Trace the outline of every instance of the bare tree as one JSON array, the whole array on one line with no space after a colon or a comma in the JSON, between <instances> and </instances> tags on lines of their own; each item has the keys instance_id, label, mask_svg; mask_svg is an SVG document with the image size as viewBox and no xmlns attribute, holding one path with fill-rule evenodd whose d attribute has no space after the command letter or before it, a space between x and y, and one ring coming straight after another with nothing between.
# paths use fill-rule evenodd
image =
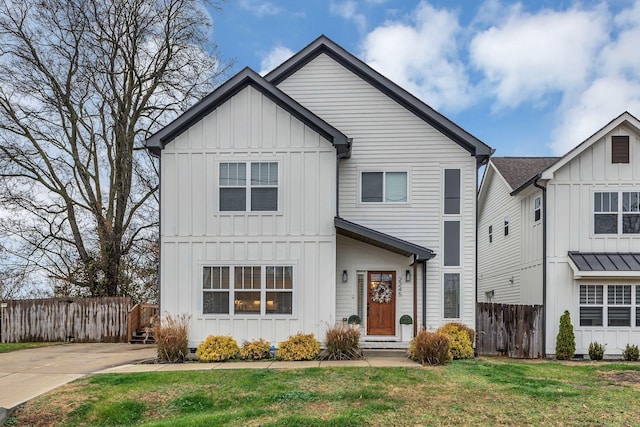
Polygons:
<instances>
[{"instance_id":1,"label":"bare tree","mask_svg":"<svg viewBox=\"0 0 640 427\"><path fill-rule=\"evenodd\" d=\"M218 59L216 46L208 43L211 21L204 4L195 0L0 0L0 201L5 212L0 223L0 230L12 243L12 256L24 263L43 270L68 292L83 293L93 296L125 295L132 282L129 265L153 240L158 217L156 194L158 180L154 164L141 144L146 136L213 88L216 78L227 69Z\"/></svg>"}]
</instances>

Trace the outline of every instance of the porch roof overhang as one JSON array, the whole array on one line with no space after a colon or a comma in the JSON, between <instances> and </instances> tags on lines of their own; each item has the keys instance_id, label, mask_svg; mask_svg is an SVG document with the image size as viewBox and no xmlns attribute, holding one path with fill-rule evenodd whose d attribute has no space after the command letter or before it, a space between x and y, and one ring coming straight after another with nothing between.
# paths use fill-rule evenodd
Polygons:
<instances>
[{"instance_id":1,"label":"porch roof overhang","mask_svg":"<svg viewBox=\"0 0 640 427\"><path fill-rule=\"evenodd\" d=\"M574 278L579 279L594 279L605 278L633 279L640 278L640 253L613 253L568 252L569 264L574 273Z\"/></svg>"},{"instance_id":2,"label":"porch roof overhang","mask_svg":"<svg viewBox=\"0 0 640 427\"><path fill-rule=\"evenodd\" d=\"M417 262L424 262L436 256L435 253L429 249L398 238L372 229L352 222L336 216L334 222L337 234L343 235L350 238L406 256L414 256Z\"/></svg>"}]
</instances>

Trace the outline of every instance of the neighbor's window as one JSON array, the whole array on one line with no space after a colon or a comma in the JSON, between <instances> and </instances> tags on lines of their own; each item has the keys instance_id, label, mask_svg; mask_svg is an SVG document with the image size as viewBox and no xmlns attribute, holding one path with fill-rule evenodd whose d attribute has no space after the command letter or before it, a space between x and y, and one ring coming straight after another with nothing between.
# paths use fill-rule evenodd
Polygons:
<instances>
[{"instance_id":1,"label":"neighbor's window","mask_svg":"<svg viewBox=\"0 0 640 427\"><path fill-rule=\"evenodd\" d=\"M247 168L247 163L219 163L219 211L277 211L278 207L278 162L252 162Z\"/></svg>"},{"instance_id":2,"label":"neighbor's window","mask_svg":"<svg viewBox=\"0 0 640 427\"><path fill-rule=\"evenodd\" d=\"M203 271L203 314L248 315L293 314L293 266L204 266Z\"/></svg>"},{"instance_id":3,"label":"neighbor's window","mask_svg":"<svg viewBox=\"0 0 640 427\"><path fill-rule=\"evenodd\" d=\"M636 290L636 327L640 327L640 285L636 285L638 286L635 286Z\"/></svg>"},{"instance_id":4,"label":"neighbor's window","mask_svg":"<svg viewBox=\"0 0 640 427\"><path fill-rule=\"evenodd\" d=\"M612 163L629 163L629 136L612 136L611 145L612 151L611 149L612 157Z\"/></svg>"},{"instance_id":5,"label":"neighbor's window","mask_svg":"<svg viewBox=\"0 0 640 427\"><path fill-rule=\"evenodd\" d=\"M634 191L624 191L620 192L594 192L594 234L640 234L640 192Z\"/></svg>"},{"instance_id":6,"label":"neighbor's window","mask_svg":"<svg viewBox=\"0 0 640 427\"><path fill-rule=\"evenodd\" d=\"M488 233L489 243L492 243L493 239L493 229L491 224L488 228Z\"/></svg>"},{"instance_id":7,"label":"neighbor's window","mask_svg":"<svg viewBox=\"0 0 640 427\"><path fill-rule=\"evenodd\" d=\"M509 234L509 217L505 217L504 220L504 236L508 236Z\"/></svg>"},{"instance_id":8,"label":"neighbor's window","mask_svg":"<svg viewBox=\"0 0 640 427\"><path fill-rule=\"evenodd\" d=\"M363 172L361 175L361 201L364 203L384 202L385 203L402 203L407 202L407 186L408 182L407 177L407 172Z\"/></svg>"},{"instance_id":9,"label":"neighbor's window","mask_svg":"<svg viewBox=\"0 0 640 427\"><path fill-rule=\"evenodd\" d=\"M536 197L534 200L534 221L536 222L540 220L541 218L541 197Z\"/></svg>"},{"instance_id":10,"label":"neighbor's window","mask_svg":"<svg viewBox=\"0 0 640 427\"><path fill-rule=\"evenodd\" d=\"M460 317L460 273L444 273L444 318L451 319L455 319Z\"/></svg>"},{"instance_id":11,"label":"neighbor's window","mask_svg":"<svg viewBox=\"0 0 640 427\"><path fill-rule=\"evenodd\" d=\"M603 285L580 285L580 326L603 326Z\"/></svg>"},{"instance_id":12,"label":"neighbor's window","mask_svg":"<svg viewBox=\"0 0 640 427\"><path fill-rule=\"evenodd\" d=\"M461 182L460 169L444 169L444 214L460 214Z\"/></svg>"},{"instance_id":13,"label":"neighbor's window","mask_svg":"<svg viewBox=\"0 0 640 427\"><path fill-rule=\"evenodd\" d=\"M631 285L608 285L607 297L608 311L608 326L631 326Z\"/></svg>"}]
</instances>

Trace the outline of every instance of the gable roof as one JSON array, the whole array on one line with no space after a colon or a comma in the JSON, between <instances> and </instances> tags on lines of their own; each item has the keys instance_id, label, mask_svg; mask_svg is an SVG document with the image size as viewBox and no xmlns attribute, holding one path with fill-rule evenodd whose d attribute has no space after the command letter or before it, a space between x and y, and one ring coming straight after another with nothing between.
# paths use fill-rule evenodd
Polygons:
<instances>
[{"instance_id":1,"label":"gable roof","mask_svg":"<svg viewBox=\"0 0 640 427\"><path fill-rule=\"evenodd\" d=\"M494 150L472 135L384 76L331 40L327 36L322 35L282 64L266 75L264 78L276 86L321 54L325 54L332 58L340 64L391 98L448 137L476 157L478 165L485 164Z\"/></svg>"},{"instance_id":2,"label":"gable roof","mask_svg":"<svg viewBox=\"0 0 640 427\"><path fill-rule=\"evenodd\" d=\"M566 154L557 162L543 172L541 178L547 180L553 178L555 172L561 168L572 160L577 157L587 149L600 140L607 134L625 122L635 128L640 133L640 121L636 117L625 111L577 146L571 150Z\"/></svg>"},{"instance_id":3,"label":"gable roof","mask_svg":"<svg viewBox=\"0 0 640 427\"><path fill-rule=\"evenodd\" d=\"M154 134L145 141L146 148L155 156L159 156L161 151L167 144L226 101L245 88L251 86L263 94L331 142L336 148L338 153L348 157L351 149L351 141L344 134L315 115L251 69L247 67L232 77L169 124Z\"/></svg>"},{"instance_id":4,"label":"gable roof","mask_svg":"<svg viewBox=\"0 0 640 427\"><path fill-rule=\"evenodd\" d=\"M533 182L541 173L560 159L559 157L492 157L490 161L498 172L504 179L510 187L513 195Z\"/></svg>"},{"instance_id":5,"label":"gable roof","mask_svg":"<svg viewBox=\"0 0 640 427\"><path fill-rule=\"evenodd\" d=\"M399 254L407 256L414 255L418 262L426 261L434 257L435 253L429 249L398 238L366 227L344 219L339 217L335 217L334 222L337 233Z\"/></svg>"}]
</instances>

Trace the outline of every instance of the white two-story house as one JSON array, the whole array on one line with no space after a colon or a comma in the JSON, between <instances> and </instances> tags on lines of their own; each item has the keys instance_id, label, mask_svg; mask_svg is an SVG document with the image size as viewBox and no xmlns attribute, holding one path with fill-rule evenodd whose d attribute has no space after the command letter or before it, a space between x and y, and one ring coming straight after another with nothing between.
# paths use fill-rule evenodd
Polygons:
<instances>
[{"instance_id":1,"label":"white two-story house","mask_svg":"<svg viewBox=\"0 0 640 427\"><path fill-rule=\"evenodd\" d=\"M545 353L553 356L560 317L566 309L570 312L576 338L576 354L587 354L590 342L606 343L605 354L613 356L621 354L627 344L640 344L640 122L628 112L616 118L561 158L529 158L493 157L485 170L478 198L478 301L513 304L543 304L545 321Z\"/></svg>"},{"instance_id":2,"label":"white two-story house","mask_svg":"<svg viewBox=\"0 0 640 427\"><path fill-rule=\"evenodd\" d=\"M492 149L328 39L323 35L264 77L247 68L238 73L165 128L146 140L148 149L161 160L161 215L160 308L163 313L191 313L189 345L195 346L210 334L230 335L240 341L261 338L277 343L298 332L313 333L321 340L327 327L355 315L360 316L364 341L400 341L399 317L408 313L417 327L435 328L449 321L460 321L474 327L476 259L476 203L477 167L487 162Z\"/></svg>"}]
</instances>

